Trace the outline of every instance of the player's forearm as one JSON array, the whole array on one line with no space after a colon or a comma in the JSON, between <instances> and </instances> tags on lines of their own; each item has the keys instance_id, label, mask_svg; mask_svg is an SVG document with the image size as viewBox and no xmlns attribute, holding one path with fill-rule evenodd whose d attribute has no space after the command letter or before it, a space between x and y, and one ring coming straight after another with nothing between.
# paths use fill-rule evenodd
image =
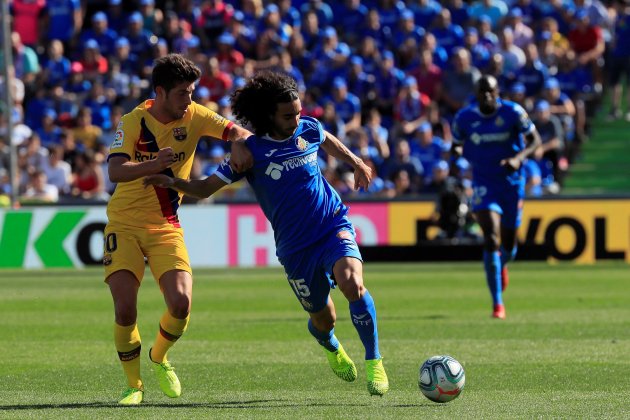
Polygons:
<instances>
[{"instance_id":1,"label":"player's forearm","mask_svg":"<svg viewBox=\"0 0 630 420\"><path fill-rule=\"evenodd\" d=\"M108 166L109 179L115 183L133 181L140 178L160 172L162 169L158 165L157 160L148 160L150 161L138 162L134 162L128 161L122 164L115 164L111 162Z\"/></svg>"},{"instance_id":2,"label":"player's forearm","mask_svg":"<svg viewBox=\"0 0 630 420\"><path fill-rule=\"evenodd\" d=\"M337 138L329 132L325 132L326 136L326 141L322 143L322 147L326 153L335 158L351 165L355 169L363 162L359 157L355 155Z\"/></svg>"},{"instance_id":3,"label":"player's forearm","mask_svg":"<svg viewBox=\"0 0 630 420\"><path fill-rule=\"evenodd\" d=\"M253 133L237 124L233 124L229 129L226 138L227 141L233 142L246 139L253 134Z\"/></svg>"},{"instance_id":4,"label":"player's forearm","mask_svg":"<svg viewBox=\"0 0 630 420\"><path fill-rule=\"evenodd\" d=\"M208 198L226 184L215 175L212 175L204 180L187 180L179 178L173 178L173 184L171 188L190 196L197 198Z\"/></svg>"},{"instance_id":5,"label":"player's forearm","mask_svg":"<svg viewBox=\"0 0 630 420\"><path fill-rule=\"evenodd\" d=\"M515 157L520 160L521 163L527 158L535 153L536 149L542 145L542 141L538 132L535 130L526 136L527 145L522 151L518 153Z\"/></svg>"}]
</instances>

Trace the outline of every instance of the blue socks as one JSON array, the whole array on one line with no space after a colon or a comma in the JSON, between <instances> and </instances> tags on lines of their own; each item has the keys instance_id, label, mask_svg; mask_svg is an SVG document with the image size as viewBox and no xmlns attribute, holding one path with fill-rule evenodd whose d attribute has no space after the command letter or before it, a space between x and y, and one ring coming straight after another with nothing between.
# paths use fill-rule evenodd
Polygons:
<instances>
[{"instance_id":1,"label":"blue socks","mask_svg":"<svg viewBox=\"0 0 630 420\"><path fill-rule=\"evenodd\" d=\"M518 247L516 245L512 248L511 252L506 251L504 247L500 245L501 264L501 268L503 267L509 262L514 260L516 256Z\"/></svg>"},{"instance_id":2,"label":"blue socks","mask_svg":"<svg viewBox=\"0 0 630 420\"><path fill-rule=\"evenodd\" d=\"M321 345L329 351L334 352L338 350L339 346L339 342L334 334L334 328L330 331L326 333L320 331L315 328L312 323L312 319L308 319L308 329L312 336L313 335L320 345Z\"/></svg>"},{"instance_id":3,"label":"blue socks","mask_svg":"<svg viewBox=\"0 0 630 420\"><path fill-rule=\"evenodd\" d=\"M483 257L487 283L492 297L493 305L502 304L501 267L501 257L499 251L490 252L484 249Z\"/></svg>"},{"instance_id":4,"label":"blue socks","mask_svg":"<svg viewBox=\"0 0 630 420\"><path fill-rule=\"evenodd\" d=\"M362 298L358 300L349 303L349 307L352 321L365 348L365 360L381 358L378 347L378 337L376 316L376 312L374 302L370 294L366 289Z\"/></svg>"}]
</instances>

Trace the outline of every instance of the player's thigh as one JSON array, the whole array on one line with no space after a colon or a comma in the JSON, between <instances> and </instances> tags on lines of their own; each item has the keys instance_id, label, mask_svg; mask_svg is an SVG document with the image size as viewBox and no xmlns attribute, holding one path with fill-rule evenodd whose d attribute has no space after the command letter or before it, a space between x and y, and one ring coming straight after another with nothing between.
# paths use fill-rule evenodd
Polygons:
<instances>
[{"instance_id":1,"label":"player's thigh","mask_svg":"<svg viewBox=\"0 0 630 420\"><path fill-rule=\"evenodd\" d=\"M324 256L323 261L325 273L333 278L346 298L350 301L358 300L363 294L362 257L356 240L356 236L353 228L349 221L344 218L344 222L339 225L331 234L323 247L324 251Z\"/></svg>"},{"instance_id":2,"label":"player's thigh","mask_svg":"<svg viewBox=\"0 0 630 420\"><path fill-rule=\"evenodd\" d=\"M334 281L324 270L321 263L321 248L310 247L288 256L281 257L280 261L284 267L288 282L291 287L293 292L305 311L312 313L316 313L325 308L328 303L329 296L331 288L335 287Z\"/></svg>"},{"instance_id":3,"label":"player's thigh","mask_svg":"<svg viewBox=\"0 0 630 420\"><path fill-rule=\"evenodd\" d=\"M521 225L522 219L524 189L521 189L520 186L514 186L509 188L506 188L502 195L501 206L503 210L503 213L501 217L501 227L504 228L516 230Z\"/></svg>"},{"instance_id":4,"label":"player's thigh","mask_svg":"<svg viewBox=\"0 0 630 420\"><path fill-rule=\"evenodd\" d=\"M104 234L104 250L103 263L106 283L112 275L121 271L125 271L131 274L137 282L141 282L143 278L145 269L145 262L144 255L141 244L141 240L142 231L114 225L109 224L105 227ZM122 277L126 276L123 272Z\"/></svg>"},{"instance_id":5,"label":"player's thigh","mask_svg":"<svg viewBox=\"0 0 630 420\"><path fill-rule=\"evenodd\" d=\"M181 228L169 227L164 229L148 231L144 242L144 252L147 257L148 264L155 279L159 283L164 274L170 271L185 271L192 277L192 270L190 266L189 258L183 235L183 231Z\"/></svg>"}]
</instances>

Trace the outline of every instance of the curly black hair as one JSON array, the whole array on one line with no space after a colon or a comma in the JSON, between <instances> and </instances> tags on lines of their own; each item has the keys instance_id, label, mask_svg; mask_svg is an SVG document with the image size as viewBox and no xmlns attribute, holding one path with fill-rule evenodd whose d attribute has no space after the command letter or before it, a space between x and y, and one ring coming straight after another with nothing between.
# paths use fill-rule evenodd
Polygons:
<instances>
[{"instance_id":1,"label":"curly black hair","mask_svg":"<svg viewBox=\"0 0 630 420\"><path fill-rule=\"evenodd\" d=\"M299 99L297 84L293 78L283 72L262 71L253 76L244 87L232 93L231 98L232 112L239 122L244 125L251 124L256 135L262 135L273 132L273 116L277 110L277 104L290 102Z\"/></svg>"},{"instance_id":2,"label":"curly black hair","mask_svg":"<svg viewBox=\"0 0 630 420\"><path fill-rule=\"evenodd\" d=\"M159 86L163 87L167 93L177 85L183 82L187 82L192 83L199 79L201 75L200 69L190 60L178 54L169 54L155 60L154 67L152 71L152 82L154 91Z\"/></svg>"}]
</instances>

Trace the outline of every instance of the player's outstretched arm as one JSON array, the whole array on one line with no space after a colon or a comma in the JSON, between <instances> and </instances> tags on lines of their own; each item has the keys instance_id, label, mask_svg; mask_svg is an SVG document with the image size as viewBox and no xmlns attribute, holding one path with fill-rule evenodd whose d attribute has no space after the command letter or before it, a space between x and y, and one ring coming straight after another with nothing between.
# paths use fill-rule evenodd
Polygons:
<instances>
[{"instance_id":1,"label":"player's outstretched arm","mask_svg":"<svg viewBox=\"0 0 630 420\"><path fill-rule=\"evenodd\" d=\"M330 133L324 130L326 141L322 142L321 146L324 150L328 154L351 165L354 169L354 178L355 180L354 189L357 190L361 188L367 189L372 178L372 169L363 162L364 161L351 152L340 140Z\"/></svg>"},{"instance_id":2,"label":"player's outstretched arm","mask_svg":"<svg viewBox=\"0 0 630 420\"><path fill-rule=\"evenodd\" d=\"M171 147L167 147L158 151L156 159L140 162L131 162L128 158L121 156L113 156L108 163L108 172L110 180L115 183L132 181L148 175L158 173L171 166L174 162L174 153Z\"/></svg>"},{"instance_id":3,"label":"player's outstretched arm","mask_svg":"<svg viewBox=\"0 0 630 420\"><path fill-rule=\"evenodd\" d=\"M163 188L170 188L196 198L205 198L210 196L228 184L215 174L212 175L202 180L186 180L179 178L175 178L162 174L147 175L143 180L143 185L146 187L150 185Z\"/></svg>"}]
</instances>

